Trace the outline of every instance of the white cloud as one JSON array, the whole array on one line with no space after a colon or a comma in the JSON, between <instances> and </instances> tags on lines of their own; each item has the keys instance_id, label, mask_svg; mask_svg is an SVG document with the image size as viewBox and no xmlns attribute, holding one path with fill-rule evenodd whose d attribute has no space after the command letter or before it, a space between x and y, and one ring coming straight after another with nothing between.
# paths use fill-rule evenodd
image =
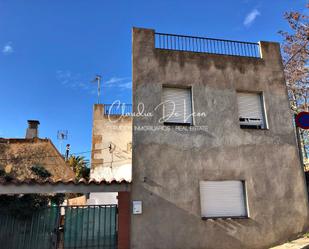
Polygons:
<instances>
[{"instance_id":1,"label":"white cloud","mask_svg":"<svg viewBox=\"0 0 309 249\"><path fill-rule=\"evenodd\" d=\"M11 42L9 42L5 45L4 46L2 50L2 53L5 54L10 54L14 52L13 46L12 46Z\"/></svg>"},{"instance_id":2,"label":"white cloud","mask_svg":"<svg viewBox=\"0 0 309 249\"><path fill-rule=\"evenodd\" d=\"M132 87L132 82L130 81L128 82L127 82L120 84L120 88L125 89L131 89Z\"/></svg>"},{"instance_id":3,"label":"white cloud","mask_svg":"<svg viewBox=\"0 0 309 249\"><path fill-rule=\"evenodd\" d=\"M92 76L84 75L78 73L74 73L69 70L58 70L56 73L56 77L59 82L64 86L68 88L79 89L80 89L87 92L91 94L97 94L97 84L91 80L94 78ZM121 90L128 90L132 88L132 82L130 81L131 77L113 77L107 80L102 79L101 83L101 87L104 88L111 88Z\"/></svg>"},{"instance_id":4,"label":"white cloud","mask_svg":"<svg viewBox=\"0 0 309 249\"><path fill-rule=\"evenodd\" d=\"M103 87L112 87L117 88L122 90L131 89L132 87L132 83L131 81L127 81L131 78L129 77L113 77L105 81L103 79Z\"/></svg>"},{"instance_id":5,"label":"white cloud","mask_svg":"<svg viewBox=\"0 0 309 249\"><path fill-rule=\"evenodd\" d=\"M118 82L122 82L126 80L130 79L130 77L113 77L111 78L106 81L105 82L106 85L110 85L120 83Z\"/></svg>"},{"instance_id":6,"label":"white cloud","mask_svg":"<svg viewBox=\"0 0 309 249\"><path fill-rule=\"evenodd\" d=\"M257 17L258 16L262 14L256 9L253 9L250 13L249 12L245 18L244 23L243 21L244 26L248 27L251 26L251 25L255 20Z\"/></svg>"},{"instance_id":7,"label":"white cloud","mask_svg":"<svg viewBox=\"0 0 309 249\"><path fill-rule=\"evenodd\" d=\"M89 80L89 84L85 83L88 80L84 80L81 74L77 73L72 73L71 71L67 70L58 70L56 73L56 77L59 82L64 86L76 89L89 90L91 86L91 82Z\"/></svg>"}]
</instances>

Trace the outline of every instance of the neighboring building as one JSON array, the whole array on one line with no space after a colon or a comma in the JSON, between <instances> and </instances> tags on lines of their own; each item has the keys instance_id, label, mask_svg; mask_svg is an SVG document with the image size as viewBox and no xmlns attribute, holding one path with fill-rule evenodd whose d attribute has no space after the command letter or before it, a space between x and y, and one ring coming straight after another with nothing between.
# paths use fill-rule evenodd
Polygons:
<instances>
[{"instance_id":1,"label":"neighboring building","mask_svg":"<svg viewBox=\"0 0 309 249\"><path fill-rule=\"evenodd\" d=\"M287 95L279 44L270 42L251 43L200 38L155 33L154 30L133 28L133 111L137 113L139 104L144 104L145 113L150 112L154 115L133 118L133 180L131 186L131 200L137 205L131 217L131 249L171 249L182 248L191 249L214 248L219 249L264 248L289 239L308 228L308 203L303 170L299 160Z\"/></svg>"},{"instance_id":2,"label":"neighboring building","mask_svg":"<svg viewBox=\"0 0 309 249\"><path fill-rule=\"evenodd\" d=\"M46 138L44 139L38 138L38 128L39 122L34 120L29 120L28 122L29 126L26 133L26 138L0 138L0 181L10 181L15 180L21 182L26 182L31 180L38 181L38 182L48 180L53 182L75 180L75 175L73 171L66 163L64 159L50 140ZM47 176L48 172L51 176Z\"/></svg>"},{"instance_id":3,"label":"neighboring building","mask_svg":"<svg viewBox=\"0 0 309 249\"><path fill-rule=\"evenodd\" d=\"M116 104L105 105L99 104L94 105L93 117L92 144L91 167L90 178L99 181L103 180L108 182L117 181L124 181L131 182L132 168L132 128L131 105L120 105ZM91 193L88 202L90 204L117 204L117 192L112 193Z\"/></svg>"}]
</instances>

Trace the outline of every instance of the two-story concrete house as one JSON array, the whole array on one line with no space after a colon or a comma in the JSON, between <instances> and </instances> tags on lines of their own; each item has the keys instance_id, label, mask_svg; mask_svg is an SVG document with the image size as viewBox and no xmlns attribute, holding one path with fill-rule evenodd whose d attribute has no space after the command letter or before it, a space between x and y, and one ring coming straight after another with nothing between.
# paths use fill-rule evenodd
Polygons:
<instances>
[{"instance_id":1,"label":"two-story concrete house","mask_svg":"<svg viewBox=\"0 0 309 249\"><path fill-rule=\"evenodd\" d=\"M131 216L131 249L155 248L168 249L183 248L187 249L266 248L294 236L307 228L308 207L304 175L300 165L286 89L279 44L270 42L251 43L155 33L154 30L133 28L133 112L138 114L141 106L144 112L153 115L134 115L133 120L133 153L132 157L133 171L131 189L131 201L138 201L138 207Z\"/></svg>"}]
</instances>

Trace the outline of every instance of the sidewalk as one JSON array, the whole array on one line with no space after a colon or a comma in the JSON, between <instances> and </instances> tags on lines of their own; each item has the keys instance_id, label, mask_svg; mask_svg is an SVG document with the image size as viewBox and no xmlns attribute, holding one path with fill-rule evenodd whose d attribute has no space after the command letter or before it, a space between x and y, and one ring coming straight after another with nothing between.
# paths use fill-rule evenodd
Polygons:
<instances>
[{"instance_id":1,"label":"sidewalk","mask_svg":"<svg viewBox=\"0 0 309 249\"><path fill-rule=\"evenodd\" d=\"M297 239L287 243L283 244L282 245L270 248L271 249L303 249L307 248L309 249L309 238L305 237L304 237Z\"/></svg>"}]
</instances>

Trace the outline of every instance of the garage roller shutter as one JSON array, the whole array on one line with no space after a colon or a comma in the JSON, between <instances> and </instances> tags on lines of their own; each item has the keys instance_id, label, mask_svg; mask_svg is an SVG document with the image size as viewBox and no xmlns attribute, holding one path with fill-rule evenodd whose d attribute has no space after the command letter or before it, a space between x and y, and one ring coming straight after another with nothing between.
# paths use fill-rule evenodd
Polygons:
<instances>
[{"instance_id":1,"label":"garage roller shutter","mask_svg":"<svg viewBox=\"0 0 309 249\"><path fill-rule=\"evenodd\" d=\"M202 217L242 217L247 216L245 201L244 189L244 185L242 181L201 181L200 185L201 207Z\"/></svg>"},{"instance_id":2,"label":"garage roller shutter","mask_svg":"<svg viewBox=\"0 0 309 249\"><path fill-rule=\"evenodd\" d=\"M247 126L254 126L257 128L265 128L264 115L262 101L261 94L255 93L247 93L239 92L237 93L238 105L239 117L240 125Z\"/></svg>"},{"instance_id":3,"label":"garage roller shutter","mask_svg":"<svg viewBox=\"0 0 309 249\"><path fill-rule=\"evenodd\" d=\"M181 123L192 124L192 117L191 115L192 111L191 94L191 90L189 89L179 88L163 87L163 113L164 117L170 117L166 119L165 120L166 123Z\"/></svg>"}]
</instances>

